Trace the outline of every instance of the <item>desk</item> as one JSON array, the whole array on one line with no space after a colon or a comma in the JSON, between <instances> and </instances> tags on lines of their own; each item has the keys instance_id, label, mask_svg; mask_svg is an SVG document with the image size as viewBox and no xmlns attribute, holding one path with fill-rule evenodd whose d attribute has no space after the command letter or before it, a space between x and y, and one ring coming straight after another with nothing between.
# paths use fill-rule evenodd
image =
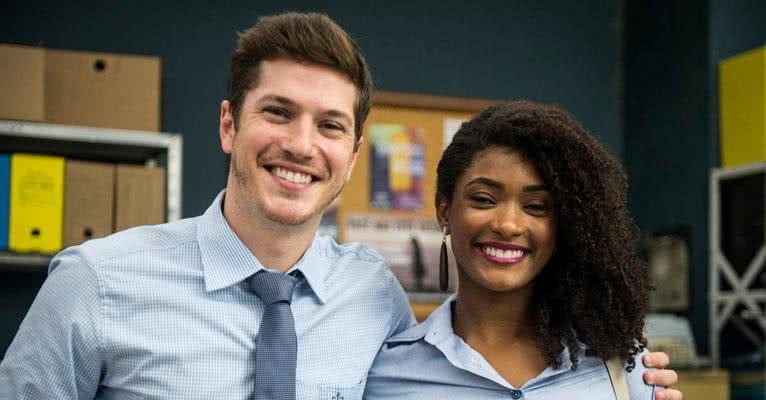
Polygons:
<instances>
[{"instance_id":1,"label":"desk","mask_svg":"<svg viewBox=\"0 0 766 400\"><path fill-rule=\"evenodd\" d=\"M730 396L730 375L727 370L715 369L702 369L698 370L677 370L679 377L679 383L673 387L683 392L683 398L693 400L697 399L712 400L729 400Z\"/></svg>"}]
</instances>

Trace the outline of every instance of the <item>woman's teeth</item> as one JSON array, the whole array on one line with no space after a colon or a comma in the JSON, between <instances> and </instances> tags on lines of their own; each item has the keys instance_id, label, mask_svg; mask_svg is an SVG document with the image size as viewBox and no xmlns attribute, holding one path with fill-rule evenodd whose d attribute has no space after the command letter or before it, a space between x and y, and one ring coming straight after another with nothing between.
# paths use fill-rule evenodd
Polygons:
<instances>
[{"instance_id":1,"label":"woman's teeth","mask_svg":"<svg viewBox=\"0 0 766 400\"><path fill-rule=\"evenodd\" d=\"M489 246L484 246L483 249L484 253L490 256L499 258L512 259L521 258L524 254L524 250L505 250L496 248Z\"/></svg>"}]
</instances>

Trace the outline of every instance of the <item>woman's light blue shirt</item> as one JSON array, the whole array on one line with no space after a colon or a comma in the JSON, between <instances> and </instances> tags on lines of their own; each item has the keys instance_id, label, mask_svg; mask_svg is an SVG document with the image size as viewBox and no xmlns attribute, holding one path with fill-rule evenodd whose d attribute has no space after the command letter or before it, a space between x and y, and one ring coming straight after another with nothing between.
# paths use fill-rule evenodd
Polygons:
<instances>
[{"instance_id":1,"label":"woman's light blue shirt","mask_svg":"<svg viewBox=\"0 0 766 400\"><path fill-rule=\"evenodd\" d=\"M451 306L457 296L452 296L433 312L426 321L387 340L378 354L369 373L364 398L369 399L508 399L547 400L561 399L574 400L611 400L616 399L605 363L601 358L581 356L577 369L572 371L567 350L562 354L563 362L559 369L548 368L518 389L509 383L479 354L453 332ZM640 354L636 359L636 367L626 377L631 400L654 400L654 387L643 383L643 374L646 369L640 360Z\"/></svg>"}]
</instances>

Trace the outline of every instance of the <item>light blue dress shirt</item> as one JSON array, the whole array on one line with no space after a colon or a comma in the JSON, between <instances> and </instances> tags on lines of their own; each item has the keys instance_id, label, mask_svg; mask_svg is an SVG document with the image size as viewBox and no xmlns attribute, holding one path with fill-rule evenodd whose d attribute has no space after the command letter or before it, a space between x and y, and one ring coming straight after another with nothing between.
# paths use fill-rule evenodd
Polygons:
<instances>
[{"instance_id":1,"label":"light blue dress shirt","mask_svg":"<svg viewBox=\"0 0 766 400\"><path fill-rule=\"evenodd\" d=\"M581 357L576 371L571 369L568 352L564 350L562 367L555 370L549 367L519 388L515 388L499 375L483 357L453 332L451 307L457 296L453 295L431 314L426 321L387 340L375 360L368 376L364 399L468 399L477 400L488 399L569 400L612 400L616 399L604 360L593 357ZM654 387L643 383L644 367L638 355L635 369L626 375L631 400L654 400Z\"/></svg>"},{"instance_id":2,"label":"light blue dress shirt","mask_svg":"<svg viewBox=\"0 0 766 400\"><path fill-rule=\"evenodd\" d=\"M52 260L48 276L0 365L0 399L8 399L158 399L246 399L252 396L254 385L254 350L264 307L259 298L247 289L247 279L264 267L230 229L221 212L222 192L202 216L162 225L135 228L62 251ZM295 319L298 344L297 371L297 399L353 400L362 397L367 372L383 340L415 323L405 294L379 254L361 245L338 245L331 238L317 236L294 268L303 278L295 290L291 307Z\"/></svg>"}]
</instances>

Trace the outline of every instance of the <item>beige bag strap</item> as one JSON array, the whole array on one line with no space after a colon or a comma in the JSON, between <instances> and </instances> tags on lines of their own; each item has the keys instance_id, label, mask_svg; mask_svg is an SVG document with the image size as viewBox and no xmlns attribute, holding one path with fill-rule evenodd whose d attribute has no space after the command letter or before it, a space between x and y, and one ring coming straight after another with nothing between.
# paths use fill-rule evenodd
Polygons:
<instances>
[{"instance_id":1,"label":"beige bag strap","mask_svg":"<svg viewBox=\"0 0 766 400\"><path fill-rule=\"evenodd\" d=\"M625 371L623 363L619 357L615 357L605 362L617 400L630 400L625 373Z\"/></svg>"}]
</instances>

